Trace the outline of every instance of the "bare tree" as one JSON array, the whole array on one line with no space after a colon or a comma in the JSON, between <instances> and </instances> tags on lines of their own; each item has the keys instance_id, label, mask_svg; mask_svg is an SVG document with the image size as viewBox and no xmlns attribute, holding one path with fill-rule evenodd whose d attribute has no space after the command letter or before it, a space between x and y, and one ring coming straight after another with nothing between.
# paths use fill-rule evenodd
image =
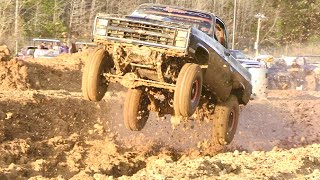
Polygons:
<instances>
[{"instance_id":1,"label":"bare tree","mask_svg":"<svg viewBox=\"0 0 320 180\"><path fill-rule=\"evenodd\" d=\"M19 0L16 0L15 3L15 21L14 28L15 44L15 54L18 54L18 34L19 18Z\"/></svg>"},{"instance_id":2,"label":"bare tree","mask_svg":"<svg viewBox=\"0 0 320 180\"><path fill-rule=\"evenodd\" d=\"M0 10L0 42L4 40L4 38L5 36L7 40L9 38L7 38L10 33L10 29L12 28L12 24L14 20L14 14L13 16L14 11L13 10L14 2L11 0L0 0L0 5L1 3Z\"/></svg>"}]
</instances>

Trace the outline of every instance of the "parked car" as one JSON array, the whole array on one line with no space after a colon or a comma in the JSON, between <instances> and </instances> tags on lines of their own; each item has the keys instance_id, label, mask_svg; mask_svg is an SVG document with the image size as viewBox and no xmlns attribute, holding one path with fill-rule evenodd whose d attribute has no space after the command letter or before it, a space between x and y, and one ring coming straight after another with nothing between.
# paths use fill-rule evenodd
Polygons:
<instances>
[{"instance_id":1,"label":"parked car","mask_svg":"<svg viewBox=\"0 0 320 180\"><path fill-rule=\"evenodd\" d=\"M265 65L265 63L252 59L246 56L242 51L238 50L230 50L230 52L231 56L241 63L241 65L247 69L250 73L252 77L251 79L252 89L252 96L250 96L254 99L261 98L266 98L267 94L268 79L267 78L267 69Z\"/></svg>"},{"instance_id":2,"label":"parked car","mask_svg":"<svg viewBox=\"0 0 320 180\"><path fill-rule=\"evenodd\" d=\"M33 53L34 58L50 58L58 56L61 52L61 48L62 48L60 40L56 39L50 39L34 38L33 41L33 45L37 47L37 49L35 49L34 54Z\"/></svg>"},{"instance_id":3,"label":"parked car","mask_svg":"<svg viewBox=\"0 0 320 180\"><path fill-rule=\"evenodd\" d=\"M61 52L61 48L62 48L60 40L54 39L49 39L36 38L32 39L32 45L24 46L18 54L18 59L20 60L24 60L30 58L50 58L58 56Z\"/></svg>"},{"instance_id":4,"label":"parked car","mask_svg":"<svg viewBox=\"0 0 320 180\"><path fill-rule=\"evenodd\" d=\"M18 56L17 54L19 60L24 60L29 58L33 58L34 51L38 48L35 46L26 46L22 48L20 52L18 52Z\"/></svg>"},{"instance_id":5,"label":"parked car","mask_svg":"<svg viewBox=\"0 0 320 180\"><path fill-rule=\"evenodd\" d=\"M249 58L241 51L239 50L230 50L230 54L237 60L246 68L262 68L263 66L260 62Z\"/></svg>"},{"instance_id":6,"label":"parked car","mask_svg":"<svg viewBox=\"0 0 320 180\"><path fill-rule=\"evenodd\" d=\"M299 55L298 57L297 55L296 61L302 68L304 72L305 76L305 89L308 90L318 90L319 88L320 82L319 84L320 78L320 55Z\"/></svg>"},{"instance_id":7,"label":"parked car","mask_svg":"<svg viewBox=\"0 0 320 180\"><path fill-rule=\"evenodd\" d=\"M287 89L298 89L302 90L304 88L305 80L305 74L303 69L295 60L291 60L285 59L279 58L281 59L276 59L269 69L268 70L268 74L269 88L272 89L278 89L282 90ZM289 62L290 65L286 64Z\"/></svg>"},{"instance_id":8,"label":"parked car","mask_svg":"<svg viewBox=\"0 0 320 180\"><path fill-rule=\"evenodd\" d=\"M299 65L303 66L304 70L307 71L313 71L320 68L320 55L300 55L296 57L296 60Z\"/></svg>"}]
</instances>

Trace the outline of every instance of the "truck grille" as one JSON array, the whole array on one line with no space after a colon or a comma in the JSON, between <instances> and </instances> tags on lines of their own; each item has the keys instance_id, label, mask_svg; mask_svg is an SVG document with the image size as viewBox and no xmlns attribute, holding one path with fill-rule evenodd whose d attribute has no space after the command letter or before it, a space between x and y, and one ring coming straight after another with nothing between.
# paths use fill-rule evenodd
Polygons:
<instances>
[{"instance_id":1,"label":"truck grille","mask_svg":"<svg viewBox=\"0 0 320 180\"><path fill-rule=\"evenodd\" d=\"M157 25L141 23L139 22L135 22L117 19L110 19L109 22L107 32L107 36L109 37L118 38L122 38L130 40L135 40L165 45L172 46L174 46L174 40L176 32L175 28L166 27Z\"/></svg>"}]
</instances>

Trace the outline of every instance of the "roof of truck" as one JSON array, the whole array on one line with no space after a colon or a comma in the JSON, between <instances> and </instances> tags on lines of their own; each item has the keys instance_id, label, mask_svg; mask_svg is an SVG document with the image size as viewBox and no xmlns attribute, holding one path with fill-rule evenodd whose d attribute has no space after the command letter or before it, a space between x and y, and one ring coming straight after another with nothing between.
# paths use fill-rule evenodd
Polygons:
<instances>
[{"instance_id":1,"label":"roof of truck","mask_svg":"<svg viewBox=\"0 0 320 180\"><path fill-rule=\"evenodd\" d=\"M52 39L38 38L34 38L31 40L35 41L39 41L50 42L60 42L60 40L56 39Z\"/></svg>"}]
</instances>

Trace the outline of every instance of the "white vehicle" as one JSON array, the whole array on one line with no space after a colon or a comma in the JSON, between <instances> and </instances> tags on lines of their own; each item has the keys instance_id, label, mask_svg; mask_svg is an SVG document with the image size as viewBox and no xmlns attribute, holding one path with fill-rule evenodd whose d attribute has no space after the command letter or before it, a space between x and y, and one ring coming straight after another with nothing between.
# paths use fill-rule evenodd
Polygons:
<instances>
[{"instance_id":1,"label":"white vehicle","mask_svg":"<svg viewBox=\"0 0 320 180\"><path fill-rule=\"evenodd\" d=\"M248 69L249 68L262 68L263 66L263 64L256 60L251 59L246 56L239 50L230 50L230 52L231 56L232 56L242 64L242 66Z\"/></svg>"},{"instance_id":2,"label":"white vehicle","mask_svg":"<svg viewBox=\"0 0 320 180\"><path fill-rule=\"evenodd\" d=\"M39 47L38 48L34 50L33 58L50 58L58 56L60 53L60 48L61 48L60 44L60 40L54 39L48 39L34 38L33 41L33 45L37 47Z\"/></svg>"},{"instance_id":3,"label":"white vehicle","mask_svg":"<svg viewBox=\"0 0 320 180\"><path fill-rule=\"evenodd\" d=\"M252 98L266 98L267 94L267 87L268 83L267 74L268 69L267 71L266 65L264 61L259 61L251 59L246 56L239 50L230 50L230 54L237 60L240 62L243 67L247 68L251 75L251 83L253 87L252 90Z\"/></svg>"}]
</instances>

